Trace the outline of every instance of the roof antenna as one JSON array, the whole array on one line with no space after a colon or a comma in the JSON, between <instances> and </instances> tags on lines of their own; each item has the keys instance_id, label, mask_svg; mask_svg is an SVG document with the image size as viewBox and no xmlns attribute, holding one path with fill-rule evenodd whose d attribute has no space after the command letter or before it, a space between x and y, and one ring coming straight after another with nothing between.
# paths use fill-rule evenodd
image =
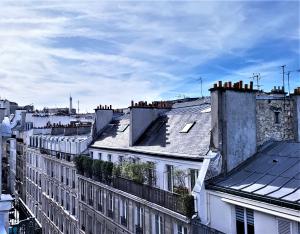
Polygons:
<instances>
[{"instance_id":1,"label":"roof antenna","mask_svg":"<svg viewBox=\"0 0 300 234\"><path fill-rule=\"evenodd\" d=\"M256 85L255 85L259 91L261 86L260 83L261 77L260 73L253 73L253 76L251 77L250 78L254 81L252 82L256 82Z\"/></svg>"},{"instance_id":2,"label":"roof antenna","mask_svg":"<svg viewBox=\"0 0 300 234\"><path fill-rule=\"evenodd\" d=\"M79 113L79 99L77 103L78 107L78 115Z\"/></svg>"}]
</instances>

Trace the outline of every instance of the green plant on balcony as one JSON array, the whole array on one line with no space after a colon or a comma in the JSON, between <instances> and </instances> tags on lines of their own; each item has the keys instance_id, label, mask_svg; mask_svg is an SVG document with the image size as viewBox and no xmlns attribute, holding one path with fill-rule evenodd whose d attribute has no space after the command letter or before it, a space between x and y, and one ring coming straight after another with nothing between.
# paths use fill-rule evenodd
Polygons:
<instances>
[{"instance_id":1,"label":"green plant on balcony","mask_svg":"<svg viewBox=\"0 0 300 234\"><path fill-rule=\"evenodd\" d=\"M114 166L112 162L107 161L103 161L102 168L103 178L105 182L110 182L112 177L113 168Z\"/></svg>"},{"instance_id":2,"label":"green plant on balcony","mask_svg":"<svg viewBox=\"0 0 300 234\"><path fill-rule=\"evenodd\" d=\"M77 156L79 157L75 157L74 160L75 165L76 169L79 174L83 174L84 172L83 162L84 156Z\"/></svg>"},{"instance_id":3,"label":"green plant on balcony","mask_svg":"<svg viewBox=\"0 0 300 234\"><path fill-rule=\"evenodd\" d=\"M103 161L101 160L94 160L93 163L92 167L92 171L93 175L95 178L96 179L100 181L102 181L103 175L102 177L103 169Z\"/></svg>"},{"instance_id":4,"label":"green plant on balcony","mask_svg":"<svg viewBox=\"0 0 300 234\"><path fill-rule=\"evenodd\" d=\"M182 196L183 207L185 215L189 218L192 218L193 214L194 216L195 211L194 200L194 196L187 194Z\"/></svg>"},{"instance_id":5,"label":"green plant on balcony","mask_svg":"<svg viewBox=\"0 0 300 234\"><path fill-rule=\"evenodd\" d=\"M93 170L92 172L93 159L89 157L85 156L84 158L83 156L83 160L82 164L84 172L84 175L90 177L92 176Z\"/></svg>"},{"instance_id":6,"label":"green plant on balcony","mask_svg":"<svg viewBox=\"0 0 300 234\"><path fill-rule=\"evenodd\" d=\"M116 165L114 171L114 175L118 177L121 177L132 180L138 183L142 184L151 182L149 181L154 179L150 176L149 170L153 170L154 169L154 165L147 163L139 163L125 162L120 165Z\"/></svg>"},{"instance_id":7,"label":"green plant on balcony","mask_svg":"<svg viewBox=\"0 0 300 234\"><path fill-rule=\"evenodd\" d=\"M176 169L178 170L174 170L174 184L173 189L174 193L177 193L181 195L185 195L189 193L189 191L187 187L186 186L185 182L188 175L186 171L184 170Z\"/></svg>"}]
</instances>

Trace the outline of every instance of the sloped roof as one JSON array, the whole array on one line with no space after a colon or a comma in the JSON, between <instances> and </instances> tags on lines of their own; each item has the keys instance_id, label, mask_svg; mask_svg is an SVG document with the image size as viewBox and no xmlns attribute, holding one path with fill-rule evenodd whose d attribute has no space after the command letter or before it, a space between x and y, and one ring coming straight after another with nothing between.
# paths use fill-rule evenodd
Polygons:
<instances>
[{"instance_id":1,"label":"sloped roof","mask_svg":"<svg viewBox=\"0 0 300 234\"><path fill-rule=\"evenodd\" d=\"M183 103L158 117L146 130L134 146L130 147L129 144L129 126L123 131L121 131L125 126L130 124L130 115L126 114L112 121L103 131L99 138L94 143L92 147L124 150L128 150L146 153L170 155L177 155L187 157L198 157L205 156L209 150L210 138L211 122L210 103L203 103L203 99L198 102L193 101L193 106L188 101L185 106ZM179 133L187 123L195 123L187 133Z\"/></svg>"},{"instance_id":2,"label":"sloped roof","mask_svg":"<svg viewBox=\"0 0 300 234\"><path fill-rule=\"evenodd\" d=\"M225 178L218 178L209 182L207 186L209 189L220 190L255 199L267 199L283 206L293 207L293 205L300 208L300 143L284 142L273 143L272 147L258 154L251 160L242 167L236 170Z\"/></svg>"}]
</instances>

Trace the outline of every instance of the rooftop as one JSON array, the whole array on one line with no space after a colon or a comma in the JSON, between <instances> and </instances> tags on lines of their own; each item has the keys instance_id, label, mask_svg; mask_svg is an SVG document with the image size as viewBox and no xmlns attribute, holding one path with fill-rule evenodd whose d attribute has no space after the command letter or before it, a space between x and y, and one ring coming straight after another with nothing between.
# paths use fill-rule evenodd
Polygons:
<instances>
[{"instance_id":1,"label":"rooftop","mask_svg":"<svg viewBox=\"0 0 300 234\"><path fill-rule=\"evenodd\" d=\"M209 150L210 141L211 119L209 99L200 99L196 101L174 104L170 110L162 114L148 127L144 133L135 144L133 147L129 146L129 134L130 130L129 126L130 122L130 113L119 115L105 128L100 136L92 145L92 147L119 150L127 150L146 153L170 155L175 155L185 157L198 157L205 156ZM182 131L186 127L186 131Z\"/></svg>"},{"instance_id":2,"label":"rooftop","mask_svg":"<svg viewBox=\"0 0 300 234\"><path fill-rule=\"evenodd\" d=\"M253 199L265 201L287 207L300 209L300 156L300 143L286 142L276 142L261 152L256 155L244 164L225 177L219 177L208 182L207 188L214 190L222 191L234 194Z\"/></svg>"}]
</instances>

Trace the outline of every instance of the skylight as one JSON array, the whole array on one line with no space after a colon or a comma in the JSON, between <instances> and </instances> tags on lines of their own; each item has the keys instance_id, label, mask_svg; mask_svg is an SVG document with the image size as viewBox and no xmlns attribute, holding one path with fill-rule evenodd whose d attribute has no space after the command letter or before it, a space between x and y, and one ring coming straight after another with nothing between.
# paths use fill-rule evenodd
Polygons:
<instances>
[{"instance_id":1,"label":"skylight","mask_svg":"<svg viewBox=\"0 0 300 234\"><path fill-rule=\"evenodd\" d=\"M187 123L184 127L180 132L181 133L188 133L193 126L194 126L195 122L191 122L193 123Z\"/></svg>"},{"instance_id":2,"label":"skylight","mask_svg":"<svg viewBox=\"0 0 300 234\"><path fill-rule=\"evenodd\" d=\"M120 132L124 132L127 128L129 125L130 124L121 124L118 128L118 130L116 131Z\"/></svg>"}]
</instances>

